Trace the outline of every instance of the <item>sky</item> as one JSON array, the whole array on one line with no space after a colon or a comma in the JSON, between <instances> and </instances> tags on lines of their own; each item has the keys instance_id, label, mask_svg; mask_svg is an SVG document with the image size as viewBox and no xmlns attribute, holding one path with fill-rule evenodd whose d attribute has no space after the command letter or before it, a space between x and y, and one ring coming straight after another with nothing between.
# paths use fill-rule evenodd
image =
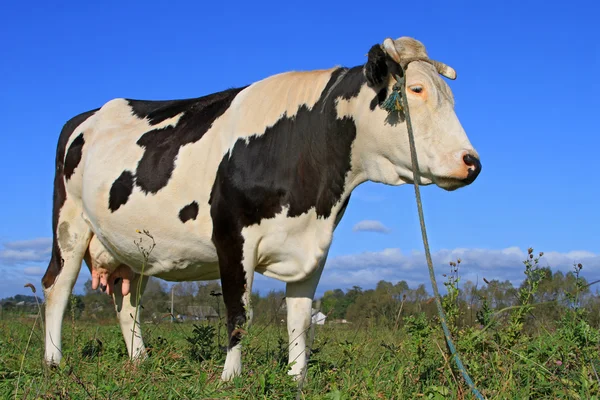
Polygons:
<instances>
[{"instance_id":1,"label":"sky","mask_svg":"<svg viewBox=\"0 0 600 400\"><path fill-rule=\"evenodd\" d=\"M5 2L0 8L0 116L3 122L0 134L1 205L0 214L0 298L29 291L22 286L30 281L41 289L40 279L48 264L51 244L51 209L56 142L63 124L70 118L117 97L158 100L195 97L247 84L279 72L362 65L371 46L389 37L411 36L424 43L430 56L456 68L458 80L448 81L456 101L456 113L482 160L482 173L472 185L451 193L432 186L422 189L425 214L438 280L448 271L448 262L460 257L462 279L481 283L482 278L520 282L527 248L545 252L541 265L568 272L576 261L584 264L583 275L589 280L600 279L600 155L600 129L597 122L600 106L598 3L590 1L419 2L384 3L307 1L217 2L147 0L143 2ZM374 287L379 280L405 280L412 285L428 282L413 188L366 183L355 189L344 219L338 226L317 294L333 288ZM255 290L284 289L282 283L263 277L255 280ZM84 266L74 292L80 293L89 274Z\"/></svg>"}]
</instances>

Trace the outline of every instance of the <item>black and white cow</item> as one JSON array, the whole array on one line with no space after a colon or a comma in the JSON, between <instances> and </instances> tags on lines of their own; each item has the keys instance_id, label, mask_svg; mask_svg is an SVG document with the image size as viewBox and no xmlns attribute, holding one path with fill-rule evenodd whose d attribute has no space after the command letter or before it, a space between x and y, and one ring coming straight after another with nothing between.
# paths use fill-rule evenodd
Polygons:
<instances>
[{"instance_id":1,"label":"black and white cow","mask_svg":"<svg viewBox=\"0 0 600 400\"><path fill-rule=\"evenodd\" d=\"M230 341L222 378L227 380L241 372L240 328L250 323L250 295L255 272L286 282L290 362L295 361L289 373L297 376L306 365L304 333L310 322L311 304L332 240L332 235L343 214L353 189L367 180L393 185L413 182L406 126L402 117L393 122L379 105L386 99L394 82L390 72L398 70L398 61L414 58L428 58L423 44L411 38L404 37L371 47L365 66L277 74L242 88L232 89L193 99L166 101L113 100L98 109L78 115L66 123L58 141L54 187L53 250L48 269L42 280L46 301L46 361L52 365L61 361L61 324L66 305L84 259L92 271L94 286L107 285L113 296L130 357L137 358L145 354L138 321L134 321L138 282L141 278L142 292L149 275L172 281L221 279ZM478 156L454 113L453 95L440 74L455 79L455 70L439 62L413 61L407 68L407 90L423 184L433 184L450 191L472 183L480 171ZM143 258L134 241L137 229L150 231L156 242L141 277Z\"/></svg>"}]
</instances>

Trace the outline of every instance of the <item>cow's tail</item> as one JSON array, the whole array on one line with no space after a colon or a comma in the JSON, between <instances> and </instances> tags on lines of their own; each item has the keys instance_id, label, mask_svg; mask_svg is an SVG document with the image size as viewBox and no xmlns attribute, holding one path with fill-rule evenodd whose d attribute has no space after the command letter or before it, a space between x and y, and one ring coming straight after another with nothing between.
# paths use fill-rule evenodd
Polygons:
<instances>
[{"instance_id":1,"label":"cow's tail","mask_svg":"<svg viewBox=\"0 0 600 400\"><path fill-rule=\"evenodd\" d=\"M81 140L68 140L75 134L83 134L75 130L95 112L96 110L75 116L65 124L59 138L56 155L56 160L53 201L53 240L51 258L46 272L42 279L45 298L45 316L46 324L45 359L48 364L58 364L62 358L61 343L62 319L70 296L80 270L83 258L91 236L89 227L82 217L82 205L79 199L69 198L66 189L66 180L77 166L81 154L83 143L83 135ZM71 142L69 149L65 147Z\"/></svg>"}]
</instances>

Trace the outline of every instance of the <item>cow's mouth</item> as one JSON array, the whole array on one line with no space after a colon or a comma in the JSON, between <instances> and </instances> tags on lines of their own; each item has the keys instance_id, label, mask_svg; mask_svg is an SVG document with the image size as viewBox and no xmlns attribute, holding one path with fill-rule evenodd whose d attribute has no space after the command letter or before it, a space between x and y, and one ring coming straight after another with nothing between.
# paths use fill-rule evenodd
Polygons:
<instances>
[{"instance_id":1,"label":"cow's mouth","mask_svg":"<svg viewBox=\"0 0 600 400\"><path fill-rule=\"evenodd\" d=\"M424 186L430 185L430 184L434 183L434 180L429 177L424 176L420 176L419 183L419 185ZM408 178L403 177L399 174L400 179L407 184L411 184L411 186L414 182L412 175Z\"/></svg>"},{"instance_id":2,"label":"cow's mouth","mask_svg":"<svg viewBox=\"0 0 600 400\"><path fill-rule=\"evenodd\" d=\"M448 191L452 191L468 185L474 182L481 171L481 164L478 158L467 153L463 158L465 164L462 169L453 174L442 176L434 177L434 181L436 185Z\"/></svg>"},{"instance_id":3,"label":"cow's mouth","mask_svg":"<svg viewBox=\"0 0 600 400\"><path fill-rule=\"evenodd\" d=\"M466 186L471 183L465 179L461 179L449 177L439 177L434 180L436 185L441 188L447 191L453 191L462 187Z\"/></svg>"},{"instance_id":4,"label":"cow's mouth","mask_svg":"<svg viewBox=\"0 0 600 400\"><path fill-rule=\"evenodd\" d=\"M439 177L421 176L419 184L423 186L434 184L443 189L447 191L453 191L468 185L473 182L470 178L463 179L452 177L445 176ZM403 180L408 184L413 184L414 182L411 176L410 178L404 178Z\"/></svg>"}]
</instances>

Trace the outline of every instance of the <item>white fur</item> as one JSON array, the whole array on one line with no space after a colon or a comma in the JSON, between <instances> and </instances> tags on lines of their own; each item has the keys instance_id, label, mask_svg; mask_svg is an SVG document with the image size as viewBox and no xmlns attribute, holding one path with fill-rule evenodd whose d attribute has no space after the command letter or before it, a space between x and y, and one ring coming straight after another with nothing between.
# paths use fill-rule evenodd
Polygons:
<instances>
[{"instance_id":1,"label":"white fur","mask_svg":"<svg viewBox=\"0 0 600 400\"><path fill-rule=\"evenodd\" d=\"M288 373L299 378L307 364L307 343L306 341L307 333L311 323L311 314L313 298L322 272L326 261L328 250L327 250L313 274L303 281L287 283L286 288L287 322L289 341L289 361L292 365Z\"/></svg>"},{"instance_id":2,"label":"white fur","mask_svg":"<svg viewBox=\"0 0 600 400\"><path fill-rule=\"evenodd\" d=\"M239 343L232 348L227 350L226 358L221 378L224 381L228 381L235 377L240 375L242 371L241 352L241 344Z\"/></svg>"},{"instance_id":3,"label":"white fur","mask_svg":"<svg viewBox=\"0 0 600 400\"><path fill-rule=\"evenodd\" d=\"M91 232L85 222L80 217L80 206L75 201L67 199L61 210L60 215L57 235L58 245L61 249L63 260L62 272L57 276L52 286L44 290L46 306L45 311L46 326L45 339L45 359L50 364L58 364L62 357L62 321L72 290L80 271L84 254L91 236Z\"/></svg>"},{"instance_id":4,"label":"white fur","mask_svg":"<svg viewBox=\"0 0 600 400\"><path fill-rule=\"evenodd\" d=\"M129 294L125 296L122 295L120 285L117 286L113 295L117 315L127 348L130 359L137 360L146 358L146 349L142 338L140 320L140 313L137 307L138 293L143 293L148 280L148 276L142 276L141 291L138 291L138 286L141 275L137 275L131 283L131 289Z\"/></svg>"},{"instance_id":5,"label":"white fur","mask_svg":"<svg viewBox=\"0 0 600 400\"><path fill-rule=\"evenodd\" d=\"M244 249L243 253L245 264L252 265L255 270L266 276L286 282L293 282L303 280L314 272L319 262L323 257L331 242L334 226L335 212L328 218L318 218L314 207L306 213L292 218L287 216L289 208L285 207L274 218L263 219L260 223L243 228L242 233L244 240Z\"/></svg>"}]
</instances>

